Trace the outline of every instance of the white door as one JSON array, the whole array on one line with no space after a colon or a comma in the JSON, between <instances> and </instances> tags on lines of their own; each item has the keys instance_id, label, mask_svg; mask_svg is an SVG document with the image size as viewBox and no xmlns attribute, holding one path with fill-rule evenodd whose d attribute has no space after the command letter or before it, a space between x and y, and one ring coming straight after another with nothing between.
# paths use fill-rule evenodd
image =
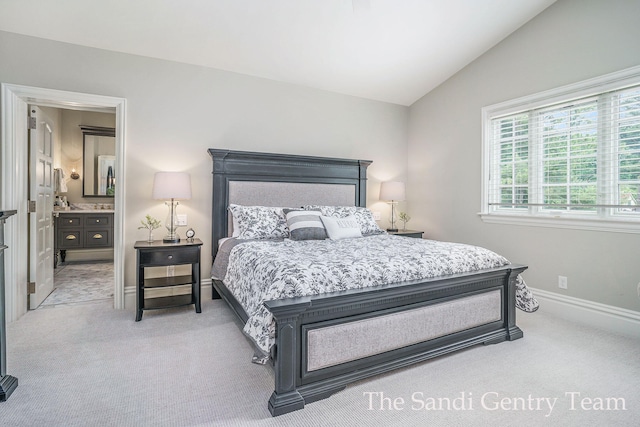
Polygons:
<instances>
[{"instance_id":1,"label":"white door","mask_svg":"<svg viewBox=\"0 0 640 427\"><path fill-rule=\"evenodd\" d=\"M37 106L29 106L30 123L29 140L29 199L32 206L35 201L35 210L31 207L29 217L29 281L36 284L31 286L29 298L29 309L36 309L53 290L53 262L54 252L53 207L54 186L53 181L53 123Z\"/></svg>"}]
</instances>

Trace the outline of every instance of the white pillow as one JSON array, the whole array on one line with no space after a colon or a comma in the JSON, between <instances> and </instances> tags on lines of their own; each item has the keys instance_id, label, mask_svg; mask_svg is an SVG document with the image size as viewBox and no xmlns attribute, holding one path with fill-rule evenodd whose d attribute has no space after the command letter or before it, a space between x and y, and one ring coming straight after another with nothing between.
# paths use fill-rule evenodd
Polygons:
<instances>
[{"instance_id":1,"label":"white pillow","mask_svg":"<svg viewBox=\"0 0 640 427\"><path fill-rule=\"evenodd\" d=\"M350 216L342 218L320 216L321 220L324 226L328 236L331 240L335 240L358 237L362 237L362 234L360 230L360 225L354 216Z\"/></svg>"},{"instance_id":2,"label":"white pillow","mask_svg":"<svg viewBox=\"0 0 640 427\"><path fill-rule=\"evenodd\" d=\"M305 205L303 208L307 210L320 210L323 216L343 218L349 216L354 216L360 226L361 233L364 236L387 233L379 227L374 219L371 210L365 207L347 206L334 206L312 205Z\"/></svg>"}]
</instances>

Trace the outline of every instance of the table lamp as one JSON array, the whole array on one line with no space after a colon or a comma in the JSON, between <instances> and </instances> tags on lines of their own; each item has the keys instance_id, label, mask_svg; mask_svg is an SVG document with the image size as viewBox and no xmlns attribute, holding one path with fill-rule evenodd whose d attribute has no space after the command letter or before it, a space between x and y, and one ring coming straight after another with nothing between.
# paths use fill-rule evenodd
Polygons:
<instances>
[{"instance_id":1,"label":"table lamp","mask_svg":"<svg viewBox=\"0 0 640 427\"><path fill-rule=\"evenodd\" d=\"M396 220L395 213L395 205L398 203L396 202L405 200L405 186L404 182L396 181L391 181L387 182L382 182L380 189L380 199L390 202L392 210L391 217L391 227L386 230L392 232L399 231L395 224Z\"/></svg>"},{"instance_id":2,"label":"table lamp","mask_svg":"<svg viewBox=\"0 0 640 427\"><path fill-rule=\"evenodd\" d=\"M168 200L164 203L169 207L169 211L166 222L166 227L168 231L167 236L163 238L163 242L168 243L178 243L180 240L176 232L177 228L177 212L178 200L187 200L191 198L191 190L190 175L185 172L157 172L154 177L153 192L152 197L155 199Z\"/></svg>"}]
</instances>

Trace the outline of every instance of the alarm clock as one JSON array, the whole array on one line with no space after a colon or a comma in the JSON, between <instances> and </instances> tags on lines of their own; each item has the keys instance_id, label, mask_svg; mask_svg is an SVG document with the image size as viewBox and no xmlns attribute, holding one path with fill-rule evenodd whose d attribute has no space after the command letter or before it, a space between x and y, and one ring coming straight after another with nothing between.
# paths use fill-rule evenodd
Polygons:
<instances>
[{"instance_id":1,"label":"alarm clock","mask_svg":"<svg viewBox=\"0 0 640 427\"><path fill-rule=\"evenodd\" d=\"M191 228L189 228L185 233L186 236L189 241L193 241L193 239L195 235L195 231Z\"/></svg>"}]
</instances>

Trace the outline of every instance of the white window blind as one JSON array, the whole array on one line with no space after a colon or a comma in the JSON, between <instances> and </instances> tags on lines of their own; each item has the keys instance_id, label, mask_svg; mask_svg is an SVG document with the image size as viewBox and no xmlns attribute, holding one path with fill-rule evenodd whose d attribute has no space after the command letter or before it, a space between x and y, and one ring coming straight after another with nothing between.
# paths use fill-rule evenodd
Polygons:
<instances>
[{"instance_id":1,"label":"white window blind","mask_svg":"<svg viewBox=\"0 0 640 427\"><path fill-rule=\"evenodd\" d=\"M485 117L485 149L488 153L485 157L485 191L483 213L488 214L573 218L588 218L612 221L640 221L640 80L635 85L572 99L558 100L545 106L541 101L533 108L501 114L498 108Z\"/></svg>"}]
</instances>

